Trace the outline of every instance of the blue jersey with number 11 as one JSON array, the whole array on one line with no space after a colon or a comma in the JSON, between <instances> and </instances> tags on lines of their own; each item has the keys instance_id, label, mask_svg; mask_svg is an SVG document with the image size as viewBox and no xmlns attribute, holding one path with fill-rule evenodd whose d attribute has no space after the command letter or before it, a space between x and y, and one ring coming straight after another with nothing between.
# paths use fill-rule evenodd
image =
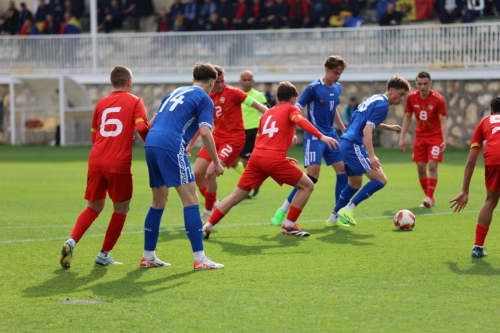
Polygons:
<instances>
[{"instance_id":1,"label":"blue jersey with number 11","mask_svg":"<svg viewBox=\"0 0 500 333\"><path fill-rule=\"evenodd\" d=\"M318 79L308 85L297 101L296 105L300 108L308 107L307 118L321 133L327 136L335 137L334 135L335 131L333 127L337 106L339 105L342 89L340 83L334 83L330 89L321 79ZM304 135L306 139L314 137L305 131Z\"/></svg>"},{"instance_id":2,"label":"blue jersey with number 11","mask_svg":"<svg viewBox=\"0 0 500 333\"><path fill-rule=\"evenodd\" d=\"M145 146L156 147L162 148L174 152L184 153L186 145L190 142L200 126L208 126L212 129L213 119L214 105L208 94L199 87L195 86L177 88L166 96L163 100L156 115L151 128L146 138Z\"/></svg>"},{"instance_id":3,"label":"blue jersey with number 11","mask_svg":"<svg viewBox=\"0 0 500 333\"><path fill-rule=\"evenodd\" d=\"M364 138L363 131L367 123L368 124L372 125L374 129L380 125L386 118L389 110L387 96L384 94L378 94L370 97L358 106L352 116L351 121L341 138L348 140L353 143L360 145L364 145Z\"/></svg>"}]
</instances>

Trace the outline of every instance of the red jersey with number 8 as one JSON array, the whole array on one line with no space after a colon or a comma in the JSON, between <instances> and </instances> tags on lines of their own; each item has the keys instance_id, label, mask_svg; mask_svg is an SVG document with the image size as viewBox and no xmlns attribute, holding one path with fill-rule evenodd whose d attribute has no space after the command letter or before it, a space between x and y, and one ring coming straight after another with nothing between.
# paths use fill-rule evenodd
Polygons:
<instances>
[{"instance_id":1,"label":"red jersey with number 8","mask_svg":"<svg viewBox=\"0 0 500 333\"><path fill-rule=\"evenodd\" d=\"M500 114L495 114L486 117L481 120L476 127L473 134L471 141L471 148L476 147L483 148L483 142L486 141L486 144L483 152L484 160L484 165L500 165L500 155L498 152L500 149Z\"/></svg>"},{"instance_id":2,"label":"red jersey with number 8","mask_svg":"<svg viewBox=\"0 0 500 333\"><path fill-rule=\"evenodd\" d=\"M143 121L147 122L146 110L143 102L140 98L125 91L116 91L103 98L97 103L93 114L92 125L92 130L96 135L95 140L89 158L89 172L102 171L123 174L131 174L132 148L136 124Z\"/></svg>"},{"instance_id":3,"label":"red jersey with number 8","mask_svg":"<svg viewBox=\"0 0 500 333\"><path fill-rule=\"evenodd\" d=\"M426 98L422 98L418 90L412 92L408 95L405 109L405 113L409 114L414 113L417 119L417 123L415 132L417 137L438 137L442 138L440 116L446 116L446 104L444 98L437 92L431 89L429 94Z\"/></svg>"},{"instance_id":4,"label":"red jersey with number 8","mask_svg":"<svg viewBox=\"0 0 500 333\"><path fill-rule=\"evenodd\" d=\"M266 112L261 118L254 149L251 156L270 157L277 157L281 158L286 157L286 154L290 146L295 133L296 125L293 121L295 116L301 115L299 108L293 105L284 103L280 103Z\"/></svg>"}]
</instances>

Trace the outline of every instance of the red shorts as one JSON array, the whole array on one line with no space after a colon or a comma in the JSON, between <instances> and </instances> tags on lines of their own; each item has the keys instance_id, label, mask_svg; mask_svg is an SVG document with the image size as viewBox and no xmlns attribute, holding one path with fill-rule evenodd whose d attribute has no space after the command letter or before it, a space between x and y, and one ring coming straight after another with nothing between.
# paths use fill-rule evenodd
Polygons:
<instances>
[{"instance_id":1,"label":"red shorts","mask_svg":"<svg viewBox=\"0 0 500 333\"><path fill-rule=\"evenodd\" d=\"M121 202L129 200L132 198L133 188L132 174L119 174L107 172L88 172L87 181L87 186L84 198L91 202L98 200L104 200L108 191L110 197L113 202Z\"/></svg>"},{"instance_id":2,"label":"red shorts","mask_svg":"<svg viewBox=\"0 0 500 333\"><path fill-rule=\"evenodd\" d=\"M492 192L498 192L500 189L500 165L485 165L485 182L486 188Z\"/></svg>"},{"instance_id":3,"label":"red shorts","mask_svg":"<svg viewBox=\"0 0 500 333\"><path fill-rule=\"evenodd\" d=\"M231 168L231 167L239 158L239 156L243 148L245 143L244 137L241 141L225 141L224 143L220 144L216 142L217 153L219 160L225 164L227 168ZM204 145L197 154L196 156L204 159L210 162L213 161Z\"/></svg>"},{"instance_id":4,"label":"red shorts","mask_svg":"<svg viewBox=\"0 0 500 333\"><path fill-rule=\"evenodd\" d=\"M258 187L269 177L275 180L280 186L286 184L294 186L298 183L304 172L296 166L291 163L287 160L282 158L274 159L267 157L254 156L252 155L239 181L237 186L244 191L249 191Z\"/></svg>"},{"instance_id":5,"label":"red shorts","mask_svg":"<svg viewBox=\"0 0 500 333\"><path fill-rule=\"evenodd\" d=\"M441 145L443 141L442 137L438 137L434 138L415 138L413 149L412 160L413 162L417 162L428 163L429 161L433 161L442 162L443 158L443 153L441 149Z\"/></svg>"}]
</instances>

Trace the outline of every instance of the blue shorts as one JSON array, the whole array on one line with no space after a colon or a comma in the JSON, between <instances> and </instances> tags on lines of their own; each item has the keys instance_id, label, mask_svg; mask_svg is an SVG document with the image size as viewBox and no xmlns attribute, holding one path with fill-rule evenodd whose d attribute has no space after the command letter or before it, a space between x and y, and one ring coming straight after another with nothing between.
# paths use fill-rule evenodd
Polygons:
<instances>
[{"instance_id":1,"label":"blue shorts","mask_svg":"<svg viewBox=\"0 0 500 333\"><path fill-rule=\"evenodd\" d=\"M324 158L326 165L330 165L343 160L341 153L339 148L335 148L331 149L324 143L315 137L305 139L304 144L304 166L307 167L308 165L315 164L321 165L322 158ZM336 132L331 136L335 139L340 142L340 140Z\"/></svg>"},{"instance_id":2,"label":"blue shorts","mask_svg":"<svg viewBox=\"0 0 500 333\"><path fill-rule=\"evenodd\" d=\"M179 153L172 152L167 150L155 147L145 147L146 161L148 167L150 183L150 187L158 188L165 185L167 188L180 186L190 183L194 181L194 175L189 161L185 152Z\"/></svg>"},{"instance_id":3,"label":"blue shorts","mask_svg":"<svg viewBox=\"0 0 500 333\"><path fill-rule=\"evenodd\" d=\"M340 151L342 155L345 165L345 169L348 176L361 176L366 173L372 169L369 159L368 154L364 145L355 144L348 140L342 139L340 143Z\"/></svg>"}]
</instances>

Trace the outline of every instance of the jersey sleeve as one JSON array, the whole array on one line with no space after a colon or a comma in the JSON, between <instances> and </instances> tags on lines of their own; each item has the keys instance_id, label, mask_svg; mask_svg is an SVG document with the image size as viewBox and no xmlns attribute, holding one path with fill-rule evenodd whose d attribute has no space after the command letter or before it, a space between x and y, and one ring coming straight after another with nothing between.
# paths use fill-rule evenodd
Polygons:
<instances>
[{"instance_id":1,"label":"jersey sleeve","mask_svg":"<svg viewBox=\"0 0 500 333\"><path fill-rule=\"evenodd\" d=\"M375 106L374 109L369 116L366 123L371 125L375 128L374 129L378 127L385 119L387 117L388 111L388 106L387 104L385 105Z\"/></svg>"},{"instance_id":2,"label":"jersey sleeve","mask_svg":"<svg viewBox=\"0 0 500 333\"><path fill-rule=\"evenodd\" d=\"M142 99L138 98L134 106L134 123L136 124L140 122L146 122L147 124L147 116L146 109L144 103Z\"/></svg>"},{"instance_id":3,"label":"jersey sleeve","mask_svg":"<svg viewBox=\"0 0 500 333\"><path fill-rule=\"evenodd\" d=\"M213 127L213 121L214 105L212 99L207 95L205 94L204 93L198 106L198 127L207 126L212 129Z\"/></svg>"},{"instance_id":4,"label":"jersey sleeve","mask_svg":"<svg viewBox=\"0 0 500 333\"><path fill-rule=\"evenodd\" d=\"M472 148L477 147L482 148L485 138L484 134L483 125L486 119L490 118L488 117L487 117L482 120L479 123L476 127L473 134L471 141L470 148Z\"/></svg>"},{"instance_id":5,"label":"jersey sleeve","mask_svg":"<svg viewBox=\"0 0 500 333\"><path fill-rule=\"evenodd\" d=\"M267 100L265 96L263 95L265 94L259 93L256 100L263 105L267 106L269 109L269 106L267 104Z\"/></svg>"},{"instance_id":6,"label":"jersey sleeve","mask_svg":"<svg viewBox=\"0 0 500 333\"><path fill-rule=\"evenodd\" d=\"M101 103L97 103L94 110L92 117L91 132L96 134L98 125L97 123L98 115L97 116L99 105Z\"/></svg>"},{"instance_id":7,"label":"jersey sleeve","mask_svg":"<svg viewBox=\"0 0 500 333\"><path fill-rule=\"evenodd\" d=\"M237 104L243 104L248 95L246 93L239 89L234 89L233 91L233 95L234 103Z\"/></svg>"},{"instance_id":8,"label":"jersey sleeve","mask_svg":"<svg viewBox=\"0 0 500 333\"><path fill-rule=\"evenodd\" d=\"M310 85L306 87L306 88L299 98L296 103L296 106L302 109L311 102L314 98L315 92L313 86Z\"/></svg>"},{"instance_id":9,"label":"jersey sleeve","mask_svg":"<svg viewBox=\"0 0 500 333\"><path fill-rule=\"evenodd\" d=\"M412 102L411 103L411 99L410 95L407 99L405 107L405 112L406 114L410 114L413 113Z\"/></svg>"},{"instance_id":10,"label":"jersey sleeve","mask_svg":"<svg viewBox=\"0 0 500 333\"><path fill-rule=\"evenodd\" d=\"M302 115L301 110L296 106L290 106L290 108L288 110L288 114L289 114L288 118L291 122L295 122L294 121L295 116Z\"/></svg>"},{"instance_id":11,"label":"jersey sleeve","mask_svg":"<svg viewBox=\"0 0 500 333\"><path fill-rule=\"evenodd\" d=\"M438 112L439 115L443 117L447 116L446 115L447 110L446 109L446 103L443 97L439 98L439 102L438 107L439 107Z\"/></svg>"}]
</instances>

